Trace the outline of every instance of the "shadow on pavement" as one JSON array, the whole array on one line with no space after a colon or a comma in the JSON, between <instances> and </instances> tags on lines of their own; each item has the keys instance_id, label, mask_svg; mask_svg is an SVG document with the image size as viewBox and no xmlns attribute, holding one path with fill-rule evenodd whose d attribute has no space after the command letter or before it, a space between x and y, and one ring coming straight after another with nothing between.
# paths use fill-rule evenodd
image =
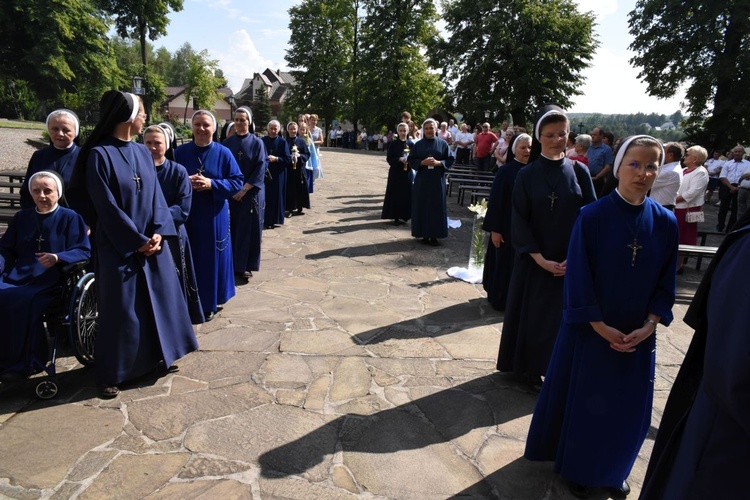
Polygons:
<instances>
[{"instance_id":1,"label":"shadow on pavement","mask_svg":"<svg viewBox=\"0 0 750 500\"><path fill-rule=\"evenodd\" d=\"M313 234L322 233L341 234L358 231L374 229L381 229L385 226L392 226L389 221L379 220L363 224L341 225L335 225L306 230L301 233L306 234Z\"/></svg>"},{"instance_id":2,"label":"shadow on pavement","mask_svg":"<svg viewBox=\"0 0 750 500\"><path fill-rule=\"evenodd\" d=\"M399 406L367 416L353 415L344 415L306 435L301 438L262 454L259 459L263 477L274 477L301 474L320 463L340 446L346 463L347 455L356 453L375 454L392 454L399 451L420 449L447 442L465 435L474 429L487 428L503 424L532 413L535 402L535 395L524 392L507 377L498 373L493 373ZM486 485L479 484L469 490L474 494L484 496L489 492Z\"/></svg>"},{"instance_id":3,"label":"shadow on pavement","mask_svg":"<svg viewBox=\"0 0 750 500\"><path fill-rule=\"evenodd\" d=\"M502 321L502 315L494 310L485 298L477 298L438 310L413 319L406 320L384 327L380 327L356 334L351 337L359 344L383 343L393 339L435 337L455 333L474 327L484 326Z\"/></svg>"}]
</instances>

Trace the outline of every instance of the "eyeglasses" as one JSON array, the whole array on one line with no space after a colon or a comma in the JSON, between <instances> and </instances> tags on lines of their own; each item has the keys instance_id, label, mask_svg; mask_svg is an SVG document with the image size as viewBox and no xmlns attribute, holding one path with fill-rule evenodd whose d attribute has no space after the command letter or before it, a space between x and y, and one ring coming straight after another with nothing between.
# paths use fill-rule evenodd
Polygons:
<instances>
[{"instance_id":1,"label":"eyeglasses","mask_svg":"<svg viewBox=\"0 0 750 500\"><path fill-rule=\"evenodd\" d=\"M648 174L655 174L658 170L658 166L652 163L643 165L635 161L634 161L624 164L634 170L644 170Z\"/></svg>"}]
</instances>

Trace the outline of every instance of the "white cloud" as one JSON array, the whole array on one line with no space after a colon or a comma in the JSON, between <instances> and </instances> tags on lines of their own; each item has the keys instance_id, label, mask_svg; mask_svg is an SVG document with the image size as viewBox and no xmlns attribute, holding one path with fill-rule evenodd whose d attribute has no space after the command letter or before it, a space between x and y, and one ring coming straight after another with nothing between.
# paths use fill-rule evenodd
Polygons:
<instances>
[{"instance_id":1,"label":"white cloud","mask_svg":"<svg viewBox=\"0 0 750 500\"><path fill-rule=\"evenodd\" d=\"M618 0L576 0L580 11L584 12L593 11L599 19L616 13L618 8Z\"/></svg>"},{"instance_id":2,"label":"white cloud","mask_svg":"<svg viewBox=\"0 0 750 500\"><path fill-rule=\"evenodd\" d=\"M655 112L665 114L672 114L680 108L680 102L684 93L680 91L676 97L669 99L657 99L647 94L646 89L646 84L638 79L638 70L629 63L628 59L632 57L632 53L626 51L614 52L604 47L600 47L595 54L592 66L582 73L586 79L581 89L584 94L574 99L570 112L601 113L614 113Z\"/></svg>"},{"instance_id":3,"label":"white cloud","mask_svg":"<svg viewBox=\"0 0 750 500\"><path fill-rule=\"evenodd\" d=\"M232 33L227 38L225 46L227 51L222 51L217 54L219 64L228 80L230 88L235 92L239 91L245 78L252 78L253 73L259 73L263 71L267 68L277 68L278 63L266 58L261 55L247 31L243 29Z\"/></svg>"}]
</instances>

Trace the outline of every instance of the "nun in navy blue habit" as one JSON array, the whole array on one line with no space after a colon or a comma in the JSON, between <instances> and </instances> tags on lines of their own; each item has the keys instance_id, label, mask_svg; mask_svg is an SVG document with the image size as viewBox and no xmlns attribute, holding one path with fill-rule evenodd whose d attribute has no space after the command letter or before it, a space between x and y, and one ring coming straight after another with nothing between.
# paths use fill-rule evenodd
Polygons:
<instances>
[{"instance_id":1,"label":"nun in navy blue habit","mask_svg":"<svg viewBox=\"0 0 750 500\"><path fill-rule=\"evenodd\" d=\"M412 218L411 228L412 236L422 238L423 242L435 246L439 245L438 238L448 237L446 194L445 172L452 166L454 158L450 153L450 148L447 143L436 135L438 126L437 121L431 118L424 121L422 132L422 139L415 143L408 157L408 163L411 168L417 171L413 185L411 214Z\"/></svg>"},{"instance_id":2,"label":"nun in navy blue habit","mask_svg":"<svg viewBox=\"0 0 750 500\"><path fill-rule=\"evenodd\" d=\"M80 153L73 177L74 185L83 177L93 210L92 231L94 238L96 289L98 308L98 333L95 346L97 375L102 397L115 397L119 392L118 385L160 368L166 369L184 355L198 348L180 283L167 240L179 237L158 182L152 156L145 146L131 141L131 137L140 133L146 116L139 98L132 94L112 90L105 93L100 102L100 120Z\"/></svg>"},{"instance_id":3,"label":"nun in navy blue habit","mask_svg":"<svg viewBox=\"0 0 750 500\"><path fill-rule=\"evenodd\" d=\"M704 276L684 319L685 323L696 330L669 395L659 426L640 498L644 500L732 500L748 497L747 474L750 469L750 364L747 359L750 348L747 315L747 295L741 291L747 288L747 260L750 253L750 211L746 211L723 241Z\"/></svg>"},{"instance_id":4,"label":"nun in navy blue habit","mask_svg":"<svg viewBox=\"0 0 750 500\"><path fill-rule=\"evenodd\" d=\"M200 109L192 115L193 141L179 146L175 152L176 161L184 166L189 174L193 191L193 198L190 216L185 223L192 249L199 293L206 320L210 321L221 306L235 295L235 286L228 200L242 189L243 177L238 165L229 149L212 140L216 129L215 117L208 111Z\"/></svg>"},{"instance_id":5,"label":"nun in navy blue habit","mask_svg":"<svg viewBox=\"0 0 750 500\"><path fill-rule=\"evenodd\" d=\"M310 158L310 150L306 143L305 139L298 135L298 124L295 122L289 122L287 126L287 135L286 140L289 146L291 153L291 162L287 169L286 212L286 216L297 215L301 215L304 208L310 209L310 197L307 179L307 164Z\"/></svg>"},{"instance_id":6,"label":"nun in navy blue habit","mask_svg":"<svg viewBox=\"0 0 750 500\"><path fill-rule=\"evenodd\" d=\"M494 309L504 312L515 259L515 250L512 244L511 215L512 217L512 194L517 174L528 162L530 155L532 139L528 134L521 134L514 137L507 153L507 162L498 169L494 179L482 228L486 231L491 232L491 237L486 250L482 282L488 301Z\"/></svg>"},{"instance_id":7,"label":"nun in navy blue habit","mask_svg":"<svg viewBox=\"0 0 750 500\"><path fill-rule=\"evenodd\" d=\"M41 171L31 175L28 188L36 208L23 209L14 215L0 241L0 348L0 375L6 377L10 375L25 376L41 370L48 358L46 337L42 323L42 316L47 307L60 292L60 265L88 260L90 256L90 246L86 228L82 218L73 211L58 205L58 201L63 193L62 183L56 173L51 171ZM38 362L32 365L32 358Z\"/></svg>"},{"instance_id":8,"label":"nun in navy blue habit","mask_svg":"<svg viewBox=\"0 0 750 500\"><path fill-rule=\"evenodd\" d=\"M614 175L620 181L616 190L599 200L582 208L574 226L567 255L567 267L565 275L563 316L552 357L534 413L527 441L525 456L529 460L555 461L555 471L568 481L574 496L585 497L593 487L608 488L618 496L626 495L631 489L626 481L650 426L655 372L656 327L658 323L668 326L673 319L672 308L675 298L678 239L677 223L673 214L646 196L664 160L664 152L660 143L650 136L632 136L623 141L614 161Z\"/></svg>"},{"instance_id":9,"label":"nun in navy blue habit","mask_svg":"<svg viewBox=\"0 0 750 500\"><path fill-rule=\"evenodd\" d=\"M409 127L407 123L402 122L397 127L397 134L389 144L386 159L389 165L388 175L382 211L380 219L392 219L397 227L411 218L412 188L414 177L414 171L408 166L408 158L410 150L414 146L414 142L407 137Z\"/></svg>"},{"instance_id":10,"label":"nun in navy blue habit","mask_svg":"<svg viewBox=\"0 0 750 500\"><path fill-rule=\"evenodd\" d=\"M267 127L268 135L263 137L262 141L266 150L268 162L268 175L266 179L266 206L264 216L264 227L271 229L277 224L284 224L286 206L287 170L291 165L291 153L288 143L280 134L280 123L276 120L271 120Z\"/></svg>"},{"instance_id":11,"label":"nun in navy blue habit","mask_svg":"<svg viewBox=\"0 0 750 500\"><path fill-rule=\"evenodd\" d=\"M252 271L259 271L261 256L261 244L266 200L265 193L265 179L267 167L267 155L262 140L250 131L253 127L252 112L248 107L242 106L235 111L234 121L236 134L225 139L224 144L236 159L244 179L242 188L230 199L230 211L231 233L233 249L233 266L235 275L246 279L252 277Z\"/></svg>"},{"instance_id":12,"label":"nun in navy blue habit","mask_svg":"<svg viewBox=\"0 0 750 500\"><path fill-rule=\"evenodd\" d=\"M73 111L66 109L58 109L49 114L46 121L46 128L50 138L51 144L47 147L34 152L29 162L23 184L20 193L20 202L21 208L34 208L34 202L29 192L28 179L37 172L44 170L51 170L56 172L60 175L64 186L68 186L80 149L75 140L78 136L80 127L78 117ZM60 200L65 205L64 200Z\"/></svg>"},{"instance_id":13,"label":"nun in navy blue habit","mask_svg":"<svg viewBox=\"0 0 750 500\"><path fill-rule=\"evenodd\" d=\"M188 308L192 324L204 323L205 319L199 297L192 256L191 248L185 227L185 223L190 213L192 204L192 189L186 169L181 165L170 159L166 158L167 149L169 142L169 129L161 124L156 126L149 126L144 133L144 143L152 154L158 181L171 215L174 225L180 236L169 240L169 246L180 280L183 292Z\"/></svg>"},{"instance_id":14,"label":"nun in navy blue habit","mask_svg":"<svg viewBox=\"0 0 750 500\"><path fill-rule=\"evenodd\" d=\"M569 123L562 109L554 105L547 105L537 114L530 162L518 172L512 194L512 242L517 256L509 287L497 365L498 371L514 373L527 379L535 386L546 372L562 317L563 283L566 267L566 255L572 229L581 207L596 200L593 185L586 167L565 157L565 152Z\"/></svg>"}]
</instances>

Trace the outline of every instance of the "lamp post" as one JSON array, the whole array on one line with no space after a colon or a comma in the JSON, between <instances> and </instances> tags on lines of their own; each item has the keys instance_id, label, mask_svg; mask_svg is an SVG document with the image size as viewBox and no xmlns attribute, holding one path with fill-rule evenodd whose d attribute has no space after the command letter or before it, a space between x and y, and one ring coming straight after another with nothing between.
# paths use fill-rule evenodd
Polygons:
<instances>
[{"instance_id":1,"label":"lamp post","mask_svg":"<svg viewBox=\"0 0 750 500\"><path fill-rule=\"evenodd\" d=\"M484 113L485 120L488 120L490 117L491 111L489 110L485 110Z\"/></svg>"},{"instance_id":2,"label":"lamp post","mask_svg":"<svg viewBox=\"0 0 750 500\"><path fill-rule=\"evenodd\" d=\"M132 93L140 96L145 95L145 90L143 85L144 81L143 77L137 76L133 76L132 81Z\"/></svg>"},{"instance_id":3,"label":"lamp post","mask_svg":"<svg viewBox=\"0 0 750 500\"><path fill-rule=\"evenodd\" d=\"M234 114L234 110L236 103L236 99L234 95L230 95L227 100L230 106L230 115L229 119L232 120Z\"/></svg>"},{"instance_id":4,"label":"lamp post","mask_svg":"<svg viewBox=\"0 0 750 500\"><path fill-rule=\"evenodd\" d=\"M584 123L583 122L579 122L579 127L578 125L579 130L579 134L581 134L584 127Z\"/></svg>"}]
</instances>

